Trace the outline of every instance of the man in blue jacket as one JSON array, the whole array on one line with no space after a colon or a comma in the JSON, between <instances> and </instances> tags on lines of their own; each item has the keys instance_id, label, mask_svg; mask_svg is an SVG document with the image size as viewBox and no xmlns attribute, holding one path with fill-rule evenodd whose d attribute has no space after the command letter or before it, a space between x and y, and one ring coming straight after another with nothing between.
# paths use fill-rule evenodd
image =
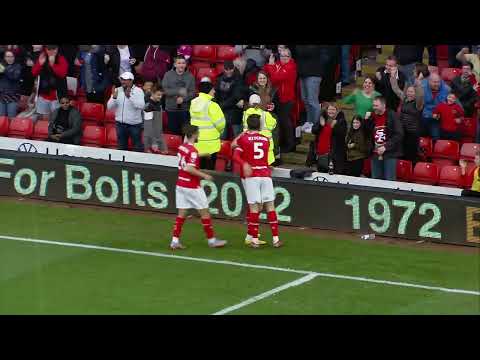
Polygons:
<instances>
[{"instance_id":1,"label":"man in blue jacket","mask_svg":"<svg viewBox=\"0 0 480 360\"><path fill-rule=\"evenodd\" d=\"M424 108L422 116L422 129L421 136L430 136L434 142L440 138L440 125L438 120L433 118L433 109L440 103L445 102L450 91L450 87L442 80L438 74L432 73L429 78L422 81L422 85L424 92Z\"/></svg>"}]
</instances>

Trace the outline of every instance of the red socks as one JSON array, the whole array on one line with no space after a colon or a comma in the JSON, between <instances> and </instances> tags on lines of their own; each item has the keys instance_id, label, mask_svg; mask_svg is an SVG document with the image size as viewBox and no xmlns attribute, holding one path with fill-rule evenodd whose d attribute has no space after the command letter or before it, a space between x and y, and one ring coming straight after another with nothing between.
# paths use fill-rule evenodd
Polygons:
<instances>
[{"instance_id":1,"label":"red socks","mask_svg":"<svg viewBox=\"0 0 480 360\"><path fill-rule=\"evenodd\" d=\"M258 239L259 227L259 213L250 213L249 228L249 233L254 239Z\"/></svg>"},{"instance_id":2,"label":"red socks","mask_svg":"<svg viewBox=\"0 0 480 360\"><path fill-rule=\"evenodd\" d=\"M182 231L182 227L186 219L181 217L177 216L173 230L173 237L177 238L181 238L180 237Z\"/></svg>"},{"instance_id":3,"label":"red socks","mask_svg":"<svg viewBox=\"0 0 480 360\"><path fill-rule=\"evenodd\" d=\"M279 234L278 225L278 221L276 211L272 211L267 213L267 218L271 228L272 234L272 236L278 236Z\"/></svg>"},{"instance_id":4,"label":"red socks","mask_svg":"<svg viewBox=\"0 0 480 360\"><path fill-rule=\"evenodd\" d=\"M214 238L214 232L211 220L210 218L206 219L201 219L201 220L205 234L208 240Z\"/></svg>"}]
</instances>

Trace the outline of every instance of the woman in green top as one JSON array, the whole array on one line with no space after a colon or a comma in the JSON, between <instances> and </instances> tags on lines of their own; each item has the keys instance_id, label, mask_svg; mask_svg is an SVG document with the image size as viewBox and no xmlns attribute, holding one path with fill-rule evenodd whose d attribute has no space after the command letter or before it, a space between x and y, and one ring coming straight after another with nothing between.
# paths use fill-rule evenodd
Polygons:
<instances>
[{"instance_id":1,"label":"woman in green top","mask_svg":"<svg viewBox=\"0 0 480 360\"><path fill-rule=\"evenodd\" d=\"M373 99L378 96L382 96L379 92L375 91L374 81L372 77L366 77L363 84L363 90L355 89L353 93L347 96L340 101L344 104L354 104L354 108L355 114L365 118L367 112L372 112L373 108Z\"/></svg>"}]
</instances>

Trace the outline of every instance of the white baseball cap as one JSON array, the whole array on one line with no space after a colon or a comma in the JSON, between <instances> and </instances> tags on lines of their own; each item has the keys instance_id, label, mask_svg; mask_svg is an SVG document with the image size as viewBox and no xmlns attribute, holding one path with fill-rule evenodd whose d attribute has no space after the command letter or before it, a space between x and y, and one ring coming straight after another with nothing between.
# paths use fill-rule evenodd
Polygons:
<instances>
[{"instance_id":1,"label":"white baseball cap","mask_svg":"<svg viewBox=\"0 0 480 360\"><path fill-rule=\"evenodd\" d=\"M249 99L249 103L252 105L256 104L260 104L261 103L261 99L259 95L255 94L252 94Z\"/></svg>"},{"instance_id":2,"label":"white baseball cap","mask_svg":"<svg viewBox=\"0 0 480 360\"><path fill-rule=\"evenodd\" d=\"M130 72L125 72L121 74L120 78L124 80L134 80L134 75Z\"/></svg>"},{"instance_id":3,"label":"white baseball cap","mask_svg":"<svg viewBox=\"0 0 480 360\"><path fill-rule=\"evenodd\" d=\"M202 82L207 82L211 83L211 79L208 77L206 76L202 78L201 81Z\"/></svg>"}]
</instances>

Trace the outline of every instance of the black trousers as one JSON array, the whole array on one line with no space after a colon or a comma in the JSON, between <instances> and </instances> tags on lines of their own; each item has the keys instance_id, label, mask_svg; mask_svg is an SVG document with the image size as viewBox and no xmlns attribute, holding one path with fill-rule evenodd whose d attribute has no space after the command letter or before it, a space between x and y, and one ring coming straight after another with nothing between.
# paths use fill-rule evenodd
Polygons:
<instances>
[{"instance_id":1,"label":"black trousers","mask_svg":"<svg viewBox=\"0 0 480 360\"><path fill-rule=\"evenodd\" d=\"M200 169L211 170L215 170L216 161L217 157L217 153L213 153L215 154L211 154L210 157L200 157Z\"/></svg>"},{"instance_id":2,"label":"black trousers","mask_svg":"<svg viewBox=\"0 0 480 360\"><path fill-rule=\"evenodd\" d=\"M359 160L347 161L346 164L345 175L359 177L362 173L364 161L364 159L357 159Z\"/></svg>"},{"instance_id":3,"label":"black trousers","mask_svg":"<svg viewBox=\"0 0 480 360\"><path fill-rule=\"evenodd\" d=\"M98 92L94 93L87 93L86 96L87 100L89 103L93 103L104 104L105 102L105 96L104 92Z\"/></svg>"},{"instance_id":4,"label":"black trousers","mask_svg":"<svg viewBox=\"0 0 480 360\"><path fill-rule=\"evenodd\" d=\"M404 133L403 144L403 148L404 154L403 159L411 161L413 165L417 162L419 146L419 133L417 132L409 132L405 131Z\"/></svg>"},{"instance_id":5,"label":"black trousers","mask_svg":"<svg viewBox=\"0 0 480 360\"><path fill-rule=\"evenodd\" d=\"M290 118L290 114L293 106L293 102L289 102L285 103L280 103L278 111L279 125L279 138L280 148L282 153L289 152L293 151L295 147L295 136L292 122Z\"/></svg>"},{"instance_id":6,"label":"black trousers","mask_svg":"<svg viewBox=\"0 0 480 360\"><path fill-rule=\"evenodd\" d=\"M466 189L462 191L461 196L478 197L480 197L480 192L475 191L467 189Z\"/></svg>"}]
</instances>

